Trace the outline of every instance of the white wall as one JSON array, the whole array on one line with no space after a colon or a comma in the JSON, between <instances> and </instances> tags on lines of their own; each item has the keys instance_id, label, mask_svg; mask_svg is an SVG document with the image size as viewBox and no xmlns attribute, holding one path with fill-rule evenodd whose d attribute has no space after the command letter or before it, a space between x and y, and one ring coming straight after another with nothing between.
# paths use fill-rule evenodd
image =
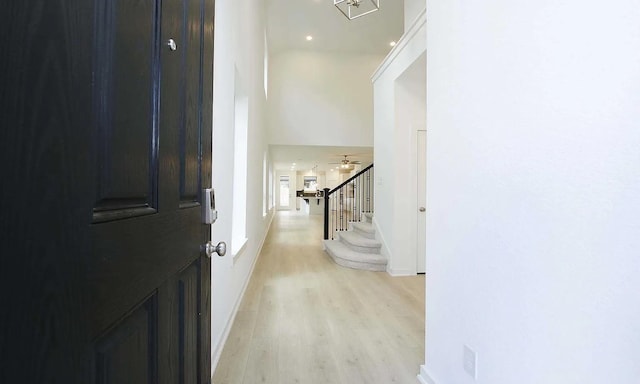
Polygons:
<instances>
[{"instance_id":1,"label":"white wall","mask_svg":"<svg viewBox=\"0 0 640 384\"><path fill-rule=\"evenodd\" d=\"M331 52L290 51L270 57L269 70L269 95L268 99L270 139L270 144L297 145L363 146L373 146L373 115L372 88L370 76L381 61L383 57L379 55L362 55Z\"/></svg>"},{"instance_id":2,"label":"white wall","mask_svg":"<svg viewBox=\"0 0 640 384\"><path fill-rule=\"evenodd\" d=\"M405 84L399 84L399 80L412 65L424 55L426 43L425 13L423 11L417 21L393 49L373 76L374 96L374 123L375 205L374 223L378 239L383 243L381 251L388 260L388 272L393 275L410 275L416 273L415 241L416 199L416 175L411 168L415 163L415 132L418 128L415 123L421 118L424 122L424 109L419 106L412 105L412 89ZM413 229L413 233L406 229L409 224Z\"/></svg>"},{"instance_id":3,"label":"white wall","mask_svg":"<svg viewBox=\"0 0 640 384\"><path fill-rule=\"evenodd\" d=\"M404 0L404 32L406 33L419 15L425 8L425 0Z\"/></svg>"},{"instance_id":4,"label":"white wall","mask_svg":"<svg viewBox=\"0 0 640 384\"><path fill-rule=\"evenodd\" d=\"M479 2L428 1L427 126L428 130L427 209L427 316L426 363L422 378L438 384L461 384L474 382L462 369L463 344L468 344L478 352L478 384L601 383L634 384L640 382L640 144L640 2L633 0L592 1L588 0L495 0Z\"/></svg>"},{"instance_id":5,"label":"white wall","mask_svg":"<svg viewBox=\"0 0 640 384\"><path fill-rule=\"evenodd\" d=\"M335 170L331 170L331 171L326 172L326 188L328 188L332 189L339 185L342 181L342 175L339 171Z\"/></svg>"},{"instance_id":6,"label":"white wall","mask_svg":"<svg viewBox=\"0 0 640 384\"><path fill-rule=\"evenodd\" d=\"M231 224L233 202L234 94L234 67L238 72L238 76L243 80L248 101L247 185L248 191L246 198L247 226L247 243L237 255L227 254L224 258L213 257L212 268L212 360L214 369L243 291L254 264L272 217L272 209L263 217L264 195L263 181L270 177L263 177L265 152L268 156L265 123L265 98L263 84L264 15L263 2L258 0L216 0L214 80L213 174L213 186L216 191L216 201L219 214L217 222L212 227L212 239L214 243L231 240ZM269 163L266 170L273 169Z\"/></svg>"}]
</instances>

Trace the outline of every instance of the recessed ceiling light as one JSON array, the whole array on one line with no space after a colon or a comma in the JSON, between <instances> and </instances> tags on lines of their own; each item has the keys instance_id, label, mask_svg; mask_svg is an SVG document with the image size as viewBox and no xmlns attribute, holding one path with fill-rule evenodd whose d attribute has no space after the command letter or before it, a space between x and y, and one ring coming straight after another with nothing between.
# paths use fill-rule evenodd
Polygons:
<instances>
[{"instance_id":1,"label":"recessed ceiling light","mask_svg":"<svg viewBox=\"0 0 640 384\"><path fill-rule=\"evenodd\" d=\"M314 38L310 35L308 35L307 37L306 35L306 40L309 41L310 41Z\"/></svg>"},{"instance_id":2,"label":"recessed ceiling light","mask_svg":"<svg viewBox=\"0 0 640 384\"><path fill-rule=\"evenodd\" d=\"M393 47L397 44L396 43L395 41L391 41L389 45L392 47Z\"/></svg>"},{"instance_id":3,"label":"recessed ceiling light","mask_svg":"<svg viewBox=\"0 0 640 384\"><path fill-rule=\"evenodd\" d=\"M297 163L292 163L292 166L295 166L296 164Z\"/></svg>"}]
</instances>

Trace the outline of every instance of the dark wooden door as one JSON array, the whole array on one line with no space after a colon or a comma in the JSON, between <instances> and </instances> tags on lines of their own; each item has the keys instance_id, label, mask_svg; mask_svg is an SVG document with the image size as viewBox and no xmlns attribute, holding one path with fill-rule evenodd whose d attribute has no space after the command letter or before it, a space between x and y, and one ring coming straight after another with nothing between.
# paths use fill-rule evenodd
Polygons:
<instances>
[{"instance_id":1,"label":"dark wooden door","mask_svg":"<svg viewBox=\"0 0 640 384\"><path fill-rule=\"evenodd\" d=\"M0 382L69 383L210 383L210 264L199 248L210 239L210 226L201 223L202 190L211 184L211 153L213 21L213 0L25 0L8 4L3 15L2 35L13 40L13 48L0 59L2 76L0 91L2 160L3 169L0 272L2 279L2 311L0 315Z\"/></svg>"}]
</instances>

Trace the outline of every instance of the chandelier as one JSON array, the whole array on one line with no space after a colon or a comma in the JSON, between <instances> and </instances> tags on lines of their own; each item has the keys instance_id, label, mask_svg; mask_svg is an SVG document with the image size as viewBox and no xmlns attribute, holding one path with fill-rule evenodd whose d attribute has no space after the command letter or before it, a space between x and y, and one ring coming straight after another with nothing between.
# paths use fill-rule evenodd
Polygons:
<instances>
[{"instance_id":1,"label":"chandelier","mask_svg":"<svg viewBox=\"0 0 640 384\"><path fill-rule=\"evenodd\" d=\"M369 14L378 10L379 6L380 0L334 0L334 5L339 9L342 14L350 20Z\"/></svg>"}]
</instances>

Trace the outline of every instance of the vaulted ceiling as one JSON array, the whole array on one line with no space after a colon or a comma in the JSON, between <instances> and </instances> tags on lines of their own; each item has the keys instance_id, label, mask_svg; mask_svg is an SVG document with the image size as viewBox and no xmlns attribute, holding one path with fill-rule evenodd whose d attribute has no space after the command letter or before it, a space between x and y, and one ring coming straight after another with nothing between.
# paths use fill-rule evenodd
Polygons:
<instances>
[{"instance_id":1,"label":"vaulted ceiling","mask_svg":"<svg viewBox=\"0 0 640 384\"><path fill-rule=\"evenodd\" d=\"M404 13L403 0L380 0L380 10L354 20L348 20L333 4L333 0L266 0L267 18L267 42L270 55L292 50L306 50L386 55L392 48L389 42L398 40L402 36L404 25ZM273 146L271 150L276 169L288 169L293 162L297 162L300 171L318 164L318 170L330 169L328 163L337 160L336 155L345 154L362 154L364 160L372 159L372 148L321 147ZM312 36L312 40L307 40L306 36Z\"/></svg>"},{"instance_id":2,"label":"vaulted ceiling","mask_svg":"<svg viewBox=\"0 0 640 384\"><path fill-rule=\"evenodd\" d=\"M380 10L354 20L346 19L333 4L333 0L266 0L267 14L267 36L270 52L275 53L290 49L308 49L315 50L386 54L391 49L389 42L398 40L403 31L403 0L380 0ZM311 41L306 41L306 36L313 36Z\"/></svg>"}]
</instances>

